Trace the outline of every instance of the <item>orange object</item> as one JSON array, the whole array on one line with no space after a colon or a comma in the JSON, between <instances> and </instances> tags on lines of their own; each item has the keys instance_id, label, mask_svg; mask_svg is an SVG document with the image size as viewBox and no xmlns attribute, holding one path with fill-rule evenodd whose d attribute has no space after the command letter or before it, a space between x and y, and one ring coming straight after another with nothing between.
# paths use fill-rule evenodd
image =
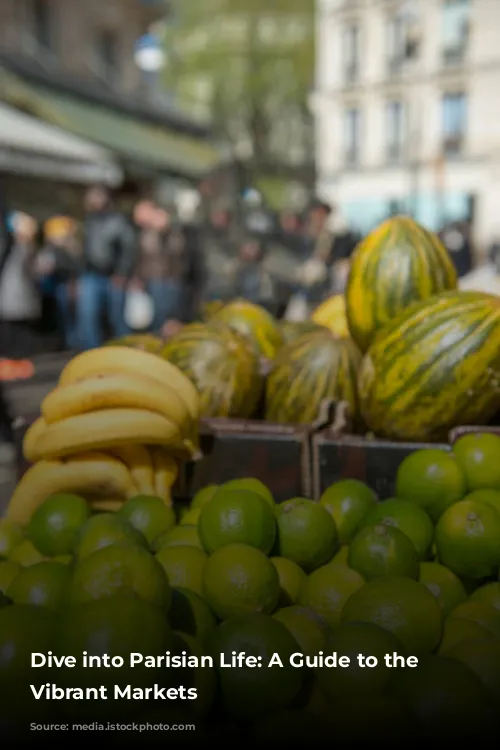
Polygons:
<instances>
[{"instance_id":1,"label":"orange object","mask_svg":"<svg viewBox=\"0 0 500 750\"><path fill-rule=\"evenodd\" d=\"M28 360L16 360L0 359L0 381L6 381L25 380L33 377L35 370L33 363Z\"/></svg>"}]
</instances>

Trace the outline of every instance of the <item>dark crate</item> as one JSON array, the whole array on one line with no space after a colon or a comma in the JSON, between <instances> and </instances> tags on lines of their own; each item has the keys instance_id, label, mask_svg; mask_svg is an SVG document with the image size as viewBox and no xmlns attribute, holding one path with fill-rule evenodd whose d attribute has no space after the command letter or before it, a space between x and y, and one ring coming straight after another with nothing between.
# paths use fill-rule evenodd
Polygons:
<instances>
[{"instance_id":1,"label":"dark crate","mask_svg":"<svg viewBox=\"0 0 500 750\"><path fill-rule=\"evenodd\" d=\"M201 446L204 456L200 461L186 466L182 494L192 497L198 490L209 484L219 484L233 479L252 477L261 480L273 494L278 503L297 496L310 497L312 492L310 439L313 430L307 426L284 426L255 421L244 421L224 419L203 420L201 428Z\"/></svg>"},{"instance_id":2,"label":"dark crate","mask_svg":"<svg viewBox=\"0 0 500 750\"><path fill-rule=\"evenodd\" d=\"M450 446L446 444L401 443L350 436L340 436L331 430L324 430L312 438L312 461L313 497L318 500L325 490L333 483L342 479L353 478L364 482L370 486L382 500L394 496L397 470L404 458L418 450L428 448L451 450Z\"/></svg>"}]
</instances>

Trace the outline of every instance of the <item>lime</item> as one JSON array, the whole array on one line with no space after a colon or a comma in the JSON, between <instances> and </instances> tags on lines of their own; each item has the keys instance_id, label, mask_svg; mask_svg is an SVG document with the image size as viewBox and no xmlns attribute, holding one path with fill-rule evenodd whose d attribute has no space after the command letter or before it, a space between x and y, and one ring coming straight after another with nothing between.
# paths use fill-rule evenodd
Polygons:
<instances>
[{"instance_id":1,"label":"lime","mask_svg":"<svg viewBox=\"0 0 500 750\"><path fill-rule=\"evenodd\" d=\"M300 604L313 610L330 626L335 626L340 623L342 611L349 598L365 584L364 580L359 573L345 566L326 565L312 572L300 591Z\"/></svg>"},{"instance_id":2,"label":"lime","mask_svg":"<svg viewBox=\"0 0 500 750\"><path fill-rule=\"evenodd\" d=\"M179 524L185 526L197 526L201 512L201 508L189 508L187 512L182 515L180 519Z\"/></svg>"},{"instance_id":3,"label":"lime","mask_svg":"<svg viewBox=\"0 0 500 750\"><path fill-rule=\"evenodd\" d=\"M471 595L469 600L482 602L491 606L500 611L500 583L496 582L491 582L493 583L486 584L475 590ZM0 566L0 572L1 570L1 564Z\"/></svg>"},{"instance_id":4,"label":"lime","mask_svg":"<svg viewBox=\"0 0 500 750\"><path fill-rule=\"evenodd\" d=\"M193 509L200 508L204 505L211 500L218 488L218 485L208 485L197 492L193 498L190 507Z\"/></svg>"},{"instance_id":5,"label":"lime","mask_svg":"<svg viewBox=\"0 0 500 750\"><path fill-rule=\"evenodd\" d=\"M156 554L156 558L162 567L166 574L171 587L189 589L202 596L203 575L205 565L208 559L207 555L197 548L190 546L176 546L174 547L165 547Z\"/></svg>"},{"instance_id":6,"label":"lime","mask_svg":"<svg viewBox=\"0 0 500 750\"><path fill-rule=\"evenodd\" d=\"M496 639L493 634L472 620L447 618L444 624L442 637L438 653L442 654L446 654L449 649L462 642L488 639L486 640Z\"/></svg>"},{"instance_id":7,"label":"lime","mask_svg":"<svg viewBox=\"0 0 500 750\"><path fill-rule=\"evenodd\" d=\"M331 565L342 565L348 567L349 546L344 544L333 558L328 564Z\"/></svg>"},{"instance_id":8,"label":"lime","mask_svg":"<svg viewBox=\"0 0 500 750\"><path fill-rule=\"evenodd\" d=\"M500 641L492 639L482 639L458 643L443 654L447 658L456 659L473 671L490 693L497 703L500 703Z\"/></svg>"},{"instance_id":9,"label":"lime","mask_svg":"<svg viewBox=\"0 0 500 750\"><path fill-rule=\"evenodd\" d=\"M198 524L198 532L201 540L206 550L209 554L229 544L238 543L246 544L257 548L266 554L270 552L274 544L276 536L276 523L274 513L267 502L257 493L246 490L232 490L220 489L209 503L202 507Z\"/></svg>"},{"instance_id":10,"label":"lime","mask_svg":"<svg viewBox=\"0 0 500 750\"><path fill-rule=\"evenodd\" d=\"M173 630L178 631L194 637L202 644L206 642L207 638L216 626L216 621L214 616L207 604L200 596L191 590L181 588L177 588L172 590L172 602L169 610L168 617L169 622Z\"/></svg>"},{"instance_id":11,"label":"lime","mask_svg":"<svg viewBox=\"0 0 500 750\"><path fill-rule=\"evenodd\" d=\"M201 719L206 718L213 706L217 692L217 672L214 666L201 665L201 659L206 655L204 646L194 637L185 633L174 633L174 642L173 651L174 655L178 655L197 658L199 666L189 666L169 671L172 673L172 687L176 688L183 687L187 690L192 689L196 690L197 697L192 709L194 716Z\"/></svg>"},{"instance_id":12,"label":"lime","mask_svg":"<svg viewBox=\"0 0 500 750\"><path fill-rule=\"evenodd\" d=\"M476 579L486 577L497 572L500 562L500 515L495 509L483 503L468 501L462 501L449 508L442 516L437 525L435 535L437 549L440 562L453 571L457 576Z\"/></svg>"},{"instance_id":13,"label":"lime","mask_svg":"<svg viewBox=\"0 0 500 750\"><path fill-rule=\"evenodd\" d=\"M159 562L144 549L136 545L124 542L98 549L78 562L74 572L70 594L71 601L75 603L83 603L117 594L123 590L127 590L167 613L171 600L171 590L165 573Z\"/></svg>"},{"instance_id":14,"label":"lime","mask_svg":"<svg viewBox=\"0 0 500 750\"><path fill-rule=\"evenodd\" d=\"M176 521L174 509L167 505L160 499L156 497L144 495L140 495L127 501L119 511L119 515L133 527L143 534L150 544L158 537L167 532L175 526Z\"/></svg>"},{"instance_id":15,"label":"lime","mask_svg":"<svg viewBox=\"0 0 500 750\"><path fill-rule=\"evenodd\" d=\"M0 564L0 593L6 594L7 590L13 581L23 568L17 563L9 561L2 561Z\"/></svg>"},{"instance_id":16,"label":"lime","mask_svg":"<svg viewBox=\"0 0 500 750\"><path fill-rule=\"evenodd\" d=\"M14 604L22 604L39 606L57 609L66 596L71 579L71 573L68 567L56 562L42 562L24 569L15 577L6 594Z\"/></svg>"},{"instance_id":17,"label":"lime","mask_svg":"<svg viewBox=\"0 0 500 750\"><path fill-rule=\"evenodd\" d=\"M381 525L387 525L398 529L406 535L414 545L419 560L425 560L429 558L431 550L434 534L433 524L425 511L413 502L393 498L378 504L367 513L362 522L362 527Z\"/></svg>"},{"instance_id":18,"label":"lime","mask_svg":"<svg viewBox=\"0 0 500 750\"><path fill-rule=\"evenodd\" d=\"M359 530L360 525L367 513L377 502L377 496L368 486L357 480L350 479L337 482L326 489L319 502L333 515L337 530L340 544L347 544Z\"/></svg>"},{"instance_id":19,"label":"lime","mask_svg":"<svg viewBox=\"0 0 500 750\"><path fill-rule=\"evenodd\" d=\"M324 649L326 641L326 627L323 621L311 610L298 606L290 606L278 610L273 616L277 620L284 624L287 629L295 639L298 645L300 652L308 656L314 656Z\"/></svg>"},{"instance_id":20,"label":"lime","mask_svg":"<svg viewBox=\"0 0 500 750\"><path fill-rule=\"evenodd\" d=\"M458 439L453 446L453 451L466 477L467 485L470 491L481 489L500 490L500 436L491 433L468 434Z\"/></svg>"},{"instance_id":21,"label":"lime","mask_svg":"<svg viewBox=\"0 0 500 750\"><path fill-rule=\"evenodd\" d=\"M280 583L280 601L279 603L281 607L287 607L298 602L300 590L307 578L306 574L297 564L292 561L282 557L272 557L271 561L277 570Z\"/></svg>"},{"instance_id":22,"label":"lime","mask_svg":"<svg viewBox=\"0 0 500 750\"><path fill-rule=\"evenodd\" d=\"M400 577L383 577L371 581L354 593L344 605L341 620L342 624L357 622L367 622L377 625L394 634L399 639L410 655L419 657L432 652L439 643L442 629L441 612L438 604L430 592L421 584L408 578Z\"/></svg>"},{"instance_id":23,"label":"lime","mask_svg":"<svg viewBox=\"0 0 500 750\"><path fill-rule=\"evenodd\" d=\"M91 517L80 529L75 549L75 554L79 559L83 559L98 550L122 542L132 543L147 549L147 541L143 534L136 529L121 516L116 513L103 513Z\"/></svg>"},{"instance_id":24,"label":"lime","mask_svg":"<svg viewBox=\"0 0 500 750\"><path fill-rule=\"evenodd\" d=\"M330 561L338 548L338 541L335 523L330 513L320 504L306 499L296 498L278 506L276 515L278 524L278 545L279 555L293 561L308 573Z\"/></svg>"},{"instance_id":25,"label":"lime","mask_svg":"<svg viewBox=\"0 0 500 750\"><path fill-rule=\"evenodd\" d=\"M89 506L83 498L77 495L69 494L58 494L50 497L36 509L28 526L28 534L35 546L42 554L50 556L73 553L78 533L90 516Z\"/></svg>"},{"instance_id":26,"label":"lime","mask_svg":"<svg viewBox=\"0 0 500 750\"><path fill-rule=\"evenodd\" d=\"M24 540L24 531L21 525L5 518L0 520L0 559L8 559L14 548Z\"/></svg>"},{"instance_id":27,"label":"lime","mask_svg":"<svg viewBox=\"0 0 500 750\"><path fill-rule=\"evenodd\" d=\"M391 526L381 524L362 528L351 542L348 558L348 566L355 570L367 580L371 580L380 576L395 575L417 578L419 569L417 553L414 546L408 537L400 530Z\"/></svg>"},{"instance_id":28,"label":"lime","mask_svg":"<svg viewBox=\"0 0 500 750\"><path fill-rule=\"evenodd\" d=\"M419 582L423 584L436 599L441 609L443 618L446 618L451 611L459 604L463 602L467 599L467 594L461 581L447 568L437 563L431 562L425 562L420 564Z\"/></svg>"},{"instance_id":29,"label":"lime","mask_svg":"<svg viewBox=\"0 0 500 750\"><path fill-rule=\"evenodd\" d=\"M399 467L396 479L396 496L401 499L414 502L427 512L435 523L444 511L451 505L464 497L467 490L465 476L454 455L438 449L424 449L416 451L405 458Z\"/></svg>"},{"instance_id":30,"label":"lime","mask_svg":"<svg viewBox=\"0 0 500 750\"><path fill-rule=\"evenodd\" d=\"M199 538L198 532L196 526L177 526L159 537L152 545L153 549L156 553L165 547L176 546L193 546L203 551L203 547Z\"/></svg>"},{"instance_id":31,"label":"lime","mask_svg":"<svg viewBox=\"0 0 500 750\"><path fill-rule=\"evenodd\" d=\"M225 619L255 612L270 613L276 608L280 594L279 576L274 565L261 551L248 545L240 544L234 544L225 546L213 553L206 564L204 572L203 588L204 598L217 616L221 619Z\"/></svg>"},{"instance_id":32,"label":"lime","mask_svg":"<svg viewBox=\"0 0 500 750\"><path fill-rule=\"evenodd\" d=\"M480 490L475 490L467 495L464 499L467 501L478 502L483 502L494 508L500 513L500 490L484 489L478 489Z\"/></svg>"},{"instance_id":33,"label":"lime","mask_svg":"<svg viewBox=\"0 0 500 750\"><path fill-rule=\"evenodd\" d=\"M472 601L466 601L455 607L449 615L448 620L453 619L467 620L475 623L492 634L495 638L500 638L500 612L491 606L482 602Z\"/></svg>"},{"instance_id":34,"label":"lime","mask_svg":"<svg viewBox=\"0 0 500 750\"><path fill-rule=\"evenodd\" d=\"M51 558L51 562L56 562L60 563L64 565L72 565L74 561L74 560L73 556L69 555L58 555Z\"/></svg>"},{"instance_id":35,"label":"lime","mask_svg":"<svg viewBox=\"0 0 500 750\"><path fill-rule=\"evenodd\" d=\"M453 740L476 737L480 727L481 733L486 724L490 725L488 713L489 694L477 676L463 664L456 660L431 656L419 662L416 668L395 670L388 690L406 704L418 721L422 731L434 741ZM467 722L462 721L467 716Z\"/></svg>"},{"instance_id":36,"label":"lime","mask_svg":"<svg viewBox=\"0 0 500 750\"><path fill-rule=\"evenodd\" d=\"M391 676L391 669L385 665L385 655L396 653L402 656L407 656L406 652L399 640L394 634L372 623L349 623L335 629L328 638L325 650L328 654L335 653L349 658L349 668L331 668L323 667L316 670L321 685L328 698L334 702L343 698L377 694L383 692ZM368 668L359 665L358 658L360 654L366 656L372 656L376 658L378 663L375 667Z\"/></svg>"},{"instance_id":37,"label":"lime","mask_svg":"<svg viewBox=\"0 0 500 750\"><path fill-rule=\"evenodd\" d=\"M274 511L275 505L275 501L273 496L269 489L259 480L255 478L244 478L242 479L234 479L227 482L221 487L225 490L247 490L259 494L271 507Z\"/></svg>"},{"instance_id":38,"label":"lime","mask_svg":"<svg viewBox=\"0 0 500 750\"><path fill-rule=\"evenodd\" d=\"M14 547L10 555L9 560L18 564L24 567L28 567L49 559L36 549L31 540L25 539Z\"/></svg>"},{"instance_id":39,"label":"lime","mask_svg":"<svg viewBox=\"0 0 500 750\"><path fill-rule=\"evenodd\" d=\"M221 692L226 709L235 717L249 719L258 717L289 706L298 694L302 684L302 671L290 665L290 657L297 652L297 643L285 626L274 618L261 614L253 614L226 621L217 628L210 639L210 652L218 665L222 657L228 664L235 654L245 652L246 655L255 657L261 661L263 668L244 667L236 669L218 667ZM283 666L268 667L275 654L279 655Z\"/></svg>"}]
</instances>

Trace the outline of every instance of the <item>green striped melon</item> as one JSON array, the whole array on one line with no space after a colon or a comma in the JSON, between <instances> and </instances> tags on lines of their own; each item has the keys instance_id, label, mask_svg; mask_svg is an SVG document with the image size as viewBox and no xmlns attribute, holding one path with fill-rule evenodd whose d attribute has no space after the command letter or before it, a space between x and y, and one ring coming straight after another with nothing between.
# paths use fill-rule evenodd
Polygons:
<instances>
[{"instance_id":1,"label":"green striped melon","mask_svg":"<svg viewBox=\"0 0 500 750\"><path fill-rule=\"evenodd\" d=\"M410 441L425 441L446 440L451 429L459 425L484 424L500 409L500 298L477 292L452 291L414 305L380 332L364 358L359 379L360 411L368 428L380 437Z\"/></svg>"},{"instance_id":2,"label":"green striped melon","mask_svg":"<svg viewBox=\"0 0 500 750\"><path fill-rule=\"evenodd\" d=\"M457 274L451 257L437 236L422 227L409 217L395 217L384 222L359 244L353 255L346 290L346 307L349 329L352 337L362 351L366 351L377 333L384 325L404 311L409 305L445 291L457 288Z\"/></svg>"},{"instance_id":3,"label":"green striped melon","mask_svg":"<svg viewBox=\"0 0 500 750\"><path fill-rule=\"evenodd\" d=\"M244 300L236 300L225 306L213 315L212 320L224 322L236 331L249 339L259 355L267 359L272 359L282 344L282 335L278 323L269 312L259 306Z\"/></svg>"},{"instance_id":4,"label":"green striped melon","mask_svg":"<svg viewBox=\"0 0 500 750\"><path fill-rule=\"evenodd\" d=\"M210 323L196 323L185 326L179 333L173 336L161 351L161 356L173 363L187 375L200 393L202 417L232 417L247 418L253 415L260 402L263 390L263 380L259 370L260 361L246 339L224 324Z\"/></svg>"},{"instance_id":5,"label":"green striped melon","mask_svg":"<svg viewBox=\"0 0 500 750\"><path fill-rule=\"evenodd\" d=\"M351 339L338 339L329 330L324 331L305 335L283 347L277 356L267 380L266 391L266 419L277 423L302 424L314 422L318 418L323 403L328 400L338 401L346 401L349 405L351 415L355 418L358 412L357 377L362 356Z\"/></svg>"},{"instance_id":6,"label":"green striped melon","mask_svg":"<svg viewBox=\"0 0 500 750\"><path fill-rule=\"evenodd\" d=\"M324 326L318 324L311 320L306 320L304 321L283 321L280 326L284 344L290 343L305 334L315 333L324 330Z\"/></svg>"}]
</instances>

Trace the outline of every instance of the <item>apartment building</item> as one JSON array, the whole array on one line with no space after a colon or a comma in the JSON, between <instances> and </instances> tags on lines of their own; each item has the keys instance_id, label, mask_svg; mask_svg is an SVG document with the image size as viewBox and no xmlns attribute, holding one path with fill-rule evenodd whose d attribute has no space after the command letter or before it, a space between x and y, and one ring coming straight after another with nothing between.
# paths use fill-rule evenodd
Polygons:
<instances>
[{"instance_id":1,"label":"apartment building","mask_svg":"<svg viewBox=\"0 0 500 750\"><path fill-rule=\"evenodd\" d=\"M410 211L424 224L436 230L450 220L472 220L473 236L481 252L500 234L500 3L491 0L318 0L317 29L317 65L315 103L317 139L318 190L326 199L338 205L349 223L364 233L381 220L400 211Z\"/></svg>"}]
</instances>

